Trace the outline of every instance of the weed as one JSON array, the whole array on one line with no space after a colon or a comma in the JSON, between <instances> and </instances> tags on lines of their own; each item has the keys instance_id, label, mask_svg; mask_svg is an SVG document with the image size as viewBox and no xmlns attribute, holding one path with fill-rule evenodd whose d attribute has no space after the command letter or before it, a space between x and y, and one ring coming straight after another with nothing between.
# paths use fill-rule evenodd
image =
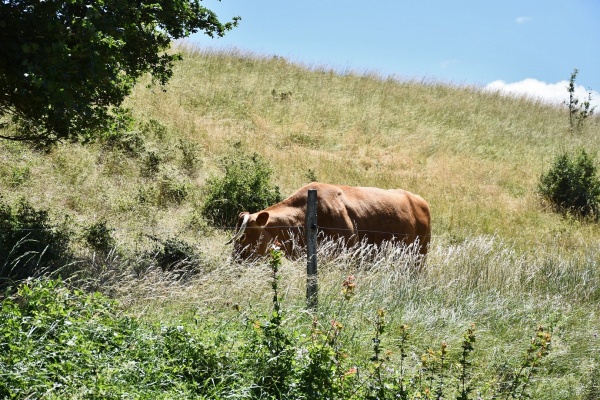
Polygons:
<instances>
[{"instance_id":1,"label":"weed","mask_svg":"<svg viewBox=\"0 0 600 400\"><path fill-rule=\"evenodd\" d=\"M540 325L537 331L524 355L521 363L508 391L511 398L523 398L527 397L527 389L531 382L533 375L537 373L540 367L541 361L549 354L551 342L551 334Z\"/></svg>"},{"instance_id":2,"label":"weed","mask_svg":"<svg viewBox=\"0 0 600 400\"><path fill-rule=\"evenodd\" d=\"M373 344L373 355L371 358L373 369L369 392L367 399L384 399L386 396L386 390L383 375L383 371L387 362L390 358L386 355L382 357L383 350L381 344L381 338L385 330L385 311L379 308L374 324L375 330L375 334L372 340Z\"/></svg>"},{"instance_id":3,"label":"weed","mask_svg":"<svg viewBox=\"0 0 600 400\"><path fill-rule=\"evenodd\" d=\"M581 131L585 121L594 114L595 107L591 107L592 98L590 89L587 99L581 103L579 99L575 97L575 81L579 70L575 68L571 75L568 88L569 96L568 111L569 109L569 123L571 130Z\"/></svg>"},{"instance_id":4,"label":"weed","mask_svg":"<svg viewBox=\"0 0 600 400\"><path fill-rule=\"evenodd\" d=\"M472 381L470 383L472 362L471 361L471 354L474 350L474 344L476 340L475 333L475 327L473 323L463 335L463 340L461 345L462 351L459 360L460 369L458 383L458 395L456 400L468 400L470 395L473 390Z\"/></svg>"},{"instance_id":5,"label":"weed","mask_svg":"<svg viewBox=\"0 0 600 400\"><path fill-rule=\"evenodd\" d=\"M286 394L290 386L293 375L293 358L294 354L292 337L286 332L282 324L283 318L280 301L279 284L280 277L279 270L283 256L282 251L274 245L270 251L271 286L273 291L273 309L271 316L267 322L251 321L252 327L255 333L248 349L248 354L253 372L254 383L252 392L255 398L287 398Z\"/></svg>"},{"instance_id":6,"label":"weed","mask_svg":"<svg viewBox=\"0 0 600 400\"><path fill-rule=\"evenodd\" d=\"M188 176L193 177L197 176L197 170L200 165L201 167L201 160L198 155L199 151L199 146L195 143L181 139L180 139L178 143L178 147L182 154L181 163L181 168L186 172Z\"/></svg>"}]
</instances>

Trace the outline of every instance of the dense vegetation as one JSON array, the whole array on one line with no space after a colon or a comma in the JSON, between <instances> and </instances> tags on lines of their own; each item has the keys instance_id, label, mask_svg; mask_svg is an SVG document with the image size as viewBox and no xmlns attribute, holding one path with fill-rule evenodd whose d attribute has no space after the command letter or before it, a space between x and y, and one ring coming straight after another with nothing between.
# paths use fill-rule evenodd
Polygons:
<instances>
[{"instance_id":1,"label":"dense vegetation","mask_svg":"<svg viewBox=\"0 0 600 400\"><path fill-rule=\"evenodd\" d=\"M91 145L59 144L46 154L15 142L0 142L0 185L3 209L14 232L23 229L16 218L25 208L36 222L68 237L69 268L57 269L69 283L41 280L4 297L1 315L15 325L4 325L2 346L14 343L1 365L7 383L1 389L6 396L126 396L155 397L190 396L255 398L279 389L277 381L261 381L276 364L257 356L249 367L250 354L263 354L270 332L283 349L294 352L272 362L290 363L293 375L282 377L285 388L309 391L301 382L332 382L331 390L356 390L356 397L389 397L400 392L403 378L417 377L429 355L437 370L443 351L448 370L435 372L430 399L444 381L448 396L460 396L461 357L471 333L476 339L466 361L473 363L464 384L478 382L464 398L526 396L541 399L592 399L598 397L598 302L600 298L600 229L596 221L568 213L555 213L539 195L540 178L560 155L584 148L592 160L598 155L598 120L591 116L579 130L570 129L568 110L525 99L513 99L471 88L433 82L407 81L290 64L285 59L184 49L186 61L177 66L167 91L138 86L126 103L133 112L122 114L108 130L103 141ZM269 178L285 196L312 179L336 183L404 188L421 194L432 206L434 236L426 270L415 275L410 256L390 247L374 258L366 251L333 256L329 246L320 250L320 310L313 316L304 310L304 262L283 260L278 272L278 311L274 315L273 270L268 261L237 266L225 245L231 226L212 226L205 213L210 184L227 175L224 166L237 154L243 159L266 160L272 173ZM353 296L349 300L341 293L352 274ZM28 296L47 296L50 300L31 301ZM80 385L91 387L89 393L76 391ZM528 353L542 356L525 361Z\"/></svg>"},{"instance_id":2,"label":"dense vegetation","mask_svg":"<svg viewBox=\"0 0 600 400\"><path fill-rule=\"evenodd\" d=\"M113 119L114 114L140 77L149 72L155 81L165 84L171 76L174 62L180 59L180 54L166 52L173 40L185 38L191 34L200 31L210 36L220 36L237 24L239 17L228 23L221 23L213 12L200 5L200 1L162 1L158 3L139 0L133 1L93 0L48 1L13 0L0 2L0 106L0 127L10 120L15 125L2 137L29 141L41 147L49 145L58 140L89 141L100 135Z\"/></svg>"}]
</instances>

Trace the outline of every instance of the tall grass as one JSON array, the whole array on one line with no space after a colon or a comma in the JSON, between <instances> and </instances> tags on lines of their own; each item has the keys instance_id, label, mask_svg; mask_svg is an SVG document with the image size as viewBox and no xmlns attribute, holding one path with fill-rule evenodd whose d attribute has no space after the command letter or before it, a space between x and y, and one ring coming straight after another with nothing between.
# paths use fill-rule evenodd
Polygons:
<instances>
[{"instance_id":1,"label":"tall grass","mask_svg":"<svg viewBox=\"0 0 600 400\"><path fill-rule=\"evenodd\" d=\"M495 236L469 237L463 243L437 242L428 256L427 267L420 273L415 271L418 255L406 248L387 246L375 254L364 248L356 252L342 252L332 243L322 244L319 249L319 307L316 315L305 311L305 262L285 260L280 270L279 288L286 331L301 332L316 318L325 330L332 320L343 326L345 348L354 360L368 360L372 355L370 343L378 309L386 313L386 335L382 336L382 346L389 350L389 365L398 366L400 354L395 343L402 326L410 326L411 340L407 363L415 368L422 353L445 342L449 352L459 352L463 332L472 324L476 325L477 339L474 368L478 380L509 379L535 329L540 325L552 333L553 339L550 353L531 382L532 396L537 399L581 398L589 388L598 364L596 331L598 324L597 309L599 280L598 265L599 255L597 246L590 246L577 254L564 253L556 247L540 254L518 252L514 246ZM260 315L269 316L272 305L271 271L267 261L256 261L249 265L228 263L183 282L177 281L157 270L142 279L125 279L115 285L117 296L130 311L145 321L156 321L176 325L212 320L216 316L231 330L231 320L241 317L252 320ZM343 299L344 283L351 274L355 285L351 301Z\"/></svg>"}]
</instances>

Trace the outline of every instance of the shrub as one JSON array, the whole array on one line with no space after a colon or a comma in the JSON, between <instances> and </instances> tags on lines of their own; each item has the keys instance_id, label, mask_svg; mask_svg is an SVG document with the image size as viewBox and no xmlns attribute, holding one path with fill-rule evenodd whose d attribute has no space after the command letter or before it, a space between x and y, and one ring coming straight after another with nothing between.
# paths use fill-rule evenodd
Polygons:
<instances>
[{"instance_id":1,"label":"shrub","mask_svg":"<svg viewBox=\"0 0 600 400\"><path fill-rule=\"evenodd\" d=\"M223 159L221 164L226 174L222 177L210 177L207 181L205 189L205 198L202 214L215 225L230 226L235 224L240 211L256 212L274 203L281 201L279 187L271 183L272 169L267 161L255 153L251 155L237 153Z\"/></svg>"},{"instance_id":2,"label":"shrub","mask_svg":"<svg viewBox=\"0 0 600 400\"><path fill-rule=\"evenodd\" d=\"M157 256L157 261L163 270L167 270L172 269L176 266L186 264L194 263L199 258L194 248L186 242L176 238L171 238L160 242L160 247Z\"/></svg>"},{"instance_id":3,"label":"shrub","mask_svg":"<svg viewBox=\"0 0 600 400\"><path fill-rule=\"evenodd\" d=\"M137 263L141 270L155 266L160 268L165 271L195 272L202 262L202 255L194 246L179 238L175 237L164 239L154 236L148 236L154 243L151 249L139 255Z\"/></svg>"},{"instance_id":4,"label":"shrub","mask_svg":"<svg viewBox=\"0 0 600 400\"><path fill-rule=\"evenodd\" d=\"M563 213L570 213L581 216L598 216L600 209L600 180L598 176L594 160L583 149L573 156L565 153L558 156L549 171L541 176L538 190L542 197L549 201L554 208Z\"/></svg>"},{"instance_id":5,"label":"shrub","mask_svg":"<svg viewBox=\"0 0 600 400\"><path fill-rule=\"evenodd\" d=\"M102 220L93 224L88 227L84 228L84 232L83 237L89 247L100 253L107 254L117 245L112 235L114 229L107 227L106 221Z\"/></svg>"},{"instance_id":6,"label":"shrub","mask_svg":"<svg viewBox=\"0 0 600 400\"><path fill-rule=\"evenodd\" d=\"M145 137L153 137L159 140L164 140L167 135L168 131L167 127L165 125L154 119L151 119L142 123L140 128Z\"/></svg>"},{"instance_id":7,"label":"shrub","mask_svg":"<svg viewBox=\"0 0 600 400\"><path fill-rule=\"evenodd\" d=\"M162 207L166 207L172 204L179 205L187 198L191 190L190 185L187 179L179 173L179 171L167 165L161 172L158 177L157 184L158 195L157 204Z\"/></svg>"},{"instance_id":8,"label":"shrub","mask_svg":"<svg viewBox=\"0 0 600 400\"><path fill-rule=\"evenodd\" d=\"M150 150L145 153L141 161L140 170L142 176L147 178L151 178L157 175L160 170L160 166L162 161L161 155L156 151Z\"/></svg>"},{"instance_id":9,"label":"shrub","mask_svg":"<svg viewBox=\"0 0 600 400\"><path fill-rule=\"evenodd\" d=\"M0 200L0 279L19 280L45 272L53 272L64 266L73 258L69 248L70 240L70 232L64 227L51 224L47 210L36 210L23 198L17 205L13 206L6 204Z\"/></svg>"},{"instance_id":10,"label":"shrub","mask_svg":"<svg viewBox=\"0 0 600 400\"><path fill-rule=\"evenodd\" d=\"M199 157L199 149L198 145L192 142L180 139L178 147L182 154L181 163L180 161L181 168L185 171L187 175L191 177L195 177L197 173L197 168L201 165L202 161Z\"/></svg>"},{"instance_id":11,"label":"shrub","mask_svg":"<svg viewBox=\"0 0 600 400\"><path fill-rule=\"evenodd\" d=\"M121 150L130 157L134 157L143 151L145 139L141 133L134 129L135 121L129 109L118 109L115 113L115 118L104 133L102 139L105 147L115 150Z\"/></svg>"}]
</instances>

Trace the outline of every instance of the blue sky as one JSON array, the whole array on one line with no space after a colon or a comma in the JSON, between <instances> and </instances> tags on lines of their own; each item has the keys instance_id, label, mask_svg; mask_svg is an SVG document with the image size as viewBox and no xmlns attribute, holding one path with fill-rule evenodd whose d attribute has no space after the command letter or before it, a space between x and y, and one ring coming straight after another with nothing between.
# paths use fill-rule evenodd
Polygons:
<instances>
[{"instance_id":1,"label":"blue sky","mask_svg":"<svg viewBox=\"0 0 600 400\"><path fill-rule=\"evenodd\" d=\"M558 102L568 97L566 86L574 68L578 68L579 96L585 97L589 88L593 89L594 104L600 104L600 0L594 0L379 0L369 2L354 0L306 0L302 1L264 0L205 0L201 4L217 13L222 22L238 15L242 17L240 25L220 39L212 39L200 34L193 35L191 40L203 47L246 50L261 55L276 55L311 66L326 66L342 71L376 72L384 76L392 75L400 79L414 79L484 87L543 98Z\"/></svg>"}]
</instances>

